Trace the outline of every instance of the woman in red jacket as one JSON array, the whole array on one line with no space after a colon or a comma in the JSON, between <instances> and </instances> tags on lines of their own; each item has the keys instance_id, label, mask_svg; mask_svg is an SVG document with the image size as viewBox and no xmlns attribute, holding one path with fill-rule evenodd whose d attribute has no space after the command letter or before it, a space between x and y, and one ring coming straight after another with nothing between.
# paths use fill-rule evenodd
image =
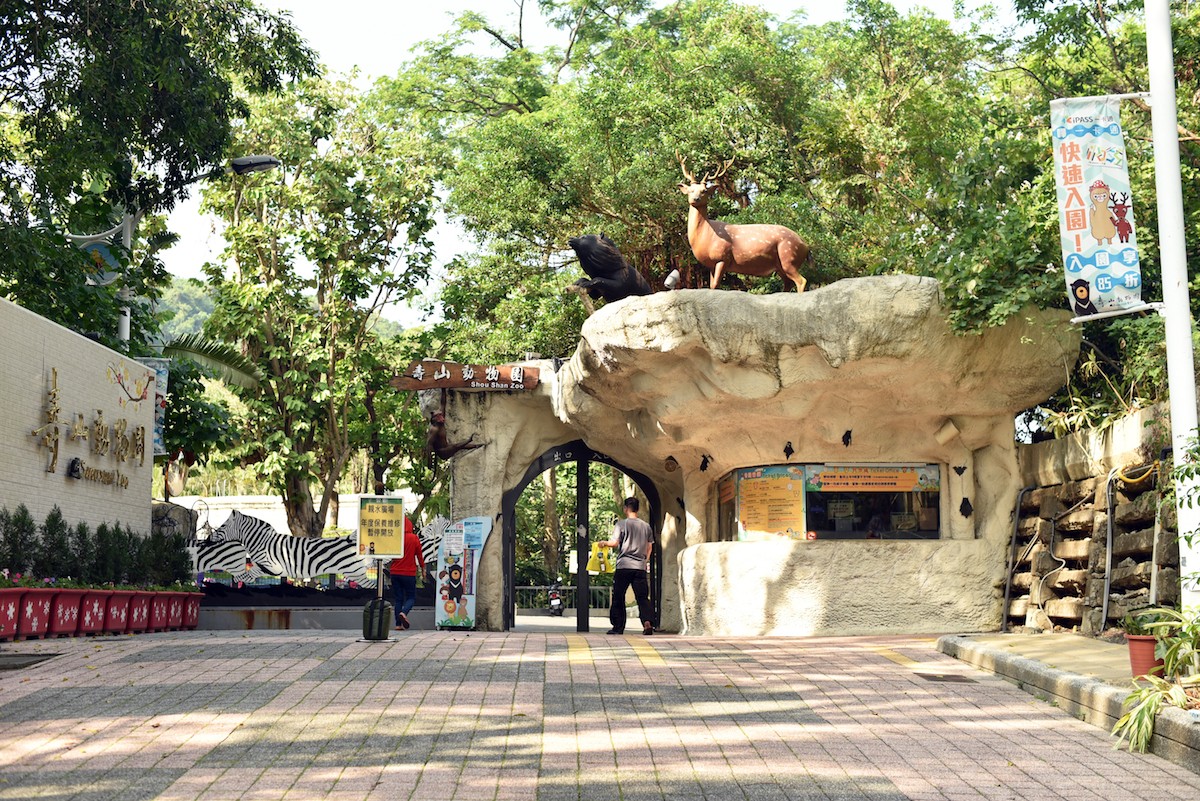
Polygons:
<instances>
[{"instance_id":1,"label":"woman in red jacket","mask_svg":"<svg viewBox=\"0 0 1200 801\"><path fill-rule=\"evenodd\" d=\"M416 595L416 579L418 568L424 573L425 565L420 540L415 534L412 522L405 516L404 525L404 556L399 559L393 559L390 564L390 570L394 599L394 607L396 618L396 626L401 629L408 629L410 625L407 615L414 606Z\"/></svg>"}]
</instances>

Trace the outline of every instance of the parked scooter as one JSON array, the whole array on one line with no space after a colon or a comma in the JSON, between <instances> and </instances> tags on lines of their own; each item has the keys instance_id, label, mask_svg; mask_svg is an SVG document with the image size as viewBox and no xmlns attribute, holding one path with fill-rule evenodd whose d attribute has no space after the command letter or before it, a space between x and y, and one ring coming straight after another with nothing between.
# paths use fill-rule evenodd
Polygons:
<instances>
[{"instance_id":1,"label":"parked scooter","mask_svg":"<svg viewBox=\"0 0 1200 801\"><path fill-rule=\"evenodd\" d=\"M548 587L548 598L549 614L553 616L563 616L563 602L561 592L561 582L555 581Z\"/></svg>"}]
</instances>

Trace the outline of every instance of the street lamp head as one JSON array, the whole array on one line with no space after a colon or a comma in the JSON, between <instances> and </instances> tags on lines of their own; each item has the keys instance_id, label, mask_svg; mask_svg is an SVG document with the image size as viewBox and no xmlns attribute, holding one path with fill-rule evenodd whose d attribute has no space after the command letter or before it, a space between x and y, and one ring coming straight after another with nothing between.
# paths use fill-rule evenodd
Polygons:
<instances>
[{"instance_id":1,"label":"street lamp head","mask_svg":"<svg viewBox=\"0 0 1200 801\"><path fill-rule=\"evenodd\" d=\"M281 166L280 160L270 155L252 155L233 158L230 165L234 173L239 176L257 172L269 171Z\"/></svg>"}]
</instances>

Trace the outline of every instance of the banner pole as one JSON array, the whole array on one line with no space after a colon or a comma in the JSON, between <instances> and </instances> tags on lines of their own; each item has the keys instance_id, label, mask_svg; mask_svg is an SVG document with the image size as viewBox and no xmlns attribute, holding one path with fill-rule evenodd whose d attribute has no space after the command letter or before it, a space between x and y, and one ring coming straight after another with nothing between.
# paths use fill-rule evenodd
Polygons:
<instances>
[{"instance_id":1,"label":"banner pole","mask_svg":"<svg viewBox=\"0 0 1200 801\"><path fill-rule=\"evenodd\" d=\"M1194 369L1192 331L1181 180L1175 81L1169 0L1146 0L1145 12L1159 234L1161 254L1165 331L1172 440L1176 465L1180 464L1197 427L1197 398ZM1181 609L1200 612L1200 541L1189 545L1184 538L1200 531L1200 497L1192 498L1200 484L1197 478L1177 480L1176 493L1177 529L1180 539Z\"/></svg>"}]
</instances>

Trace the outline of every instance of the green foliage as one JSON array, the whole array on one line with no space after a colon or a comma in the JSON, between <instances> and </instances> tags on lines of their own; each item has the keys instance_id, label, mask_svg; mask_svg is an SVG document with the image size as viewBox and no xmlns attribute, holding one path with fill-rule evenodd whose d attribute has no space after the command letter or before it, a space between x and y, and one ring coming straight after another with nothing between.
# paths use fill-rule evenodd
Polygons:
<instances>
[{"instance_id":1,"label":"green foliage","mask_svg":"<svg viewBox=\"0 0 1200 801\"><path fill-rule=\"evenodd\" d=\"M162 331L166 341L171 341L184 336L201 334L204 323L213 311L213 299L206 285L198 279L190 278L185 280L171 280L163 289L159 304L162 321Z\"/></svg>"},{"instance_id":2,"label":"green foliage","mask_svg":"<svg viewBox=\"0 0 1200 801\"><path fill-rule=\"evenodd\" d=\"M319 536L333 492L350 457L362 447L383 455L381 475L396 447L387 431L394 392L383 390L404 348L380 342L371 326L383 304L413 296L428 276L434 183L420 140L372 95L361 96L347 84L315 79L298 83L279 96L252 102L253 115L236 140L245 151L276 153L288 166L256 186L210 186L205 193L206 206L226 218L229 244L222 263L207 266L216 304L206 332L235 345L257 364L265 379L258 388L239 391L246 408L238 423L243 438L230 449L229 457L254 467L283 496L293 534ZM321 492L315 512L310 487Z\"/></svg>"},{"instance_id":3,"label":"green foliage","mask_svg":"<svg viewBox=\"0 0 1200 801\"><path fill-rule=\"evenodd\" d=\"M61 577L78 575L71 557L69 538L69 529L58 506L56 504L40 527L39 545L33 570L40 576Z\"/></svg>"},{"instance_id":4,"label":"green foliage","mask_svg":"<svg viewBox=\"0 0 1200 801\"><path fill-rule=\"evenodd\" d=\"M1140 609L1126 614L1122 619L1121 628L1127 634L1145 636L1152 635L1156 630L1150 625L1164 618L1159 610L1147 609Z\"/></svg>"},{"instance_id":5,"label":"green foliage","mask_svg":"<svg viewBox=\"0 0 1200 801\"><path fill-rule=\"evenodd\" d=\"M938 277L952 327L963 334L1002 324L1028 306L1062 307L1064 298L1048 119L1049 101L1057 97L1120 93L1147 89L1141 6L1128 0L1017 2L1018 33L997 35L980 26L962 32L922 11L902 15L883 0L853 0L847 21L820 26L775 22L756 9L720 0L690 0L651 10L644 2L596 6L548 1L539 6L560 23L565 44L539 51L519 46L521 35L471 13L381 88L397 115L415 113L448 191L447 208L479 242L478 253L451 263L440 299L446 320L433 333L447 358L518 358L528 350L554 356L570 353L582 315L576 300L561 291L580 275L565 246L572 234L605 231L654 286L672 269L681 269L684 286L704 286L708 275L693 260L685 236L686 205L676 190L679 152L696 175L728 162L709 212L729 222L775 222L793 227L813 245L815 262L806 269L811 287L856 275L899 272ZM1082 367L1038 415L1055 432L1094 426L1165 395L1160 322L1147 317L1088 325ZM1148 107L1136 100L1125 105L1125 124L1147 299L1160 293ZM1179 104L1187 229L1200 231L1200 114L1194 104ZM1179 96L1200 94L1200 7L1175 5ZM776 279L729 279L753 291L777 291ZM1190 237L1189 258L1200 256L1200 237Z\"/></svg>"},{"instance_id":6,"label":"green foliage","mask_svg":"<svg viewBox=\"0 0 1200 801\"><path fill-rule=\"evenodd\" d=\"M169 368L167 405L164 422L164 444L168 454L176 454L181 451L200 459L206 458L214 449L224 444L228 437L231 413L224 404L207 398L200 368L192 361L185 359L172 359Z\"/></svg>"},{"instance_id":7,"label":"green foliage","mask_svg":"<svg viewBox=\"0 0 1200 801\"><path fill-rule=\"evenodd\" d=\"M31 572L38 557L38 542L37 527L28 509L24 504L20 504L14 512L10 513L6 510L0 510L0 544L5 567L12 573L26 574Z\"/></svg>"},{"instance_id":8,"label":"green foliage","mask_svg":"<svg viewBox=\"0 0 1200 801\"><path fill-rule=\"evenodd\" d=\"M1156 636L1156 656L1164 662L1161 674L1142 677L1144 683L1134 682L1134 689L1123 703L1126 711L1113 727L1112 733L1118 736L1118 744L1127 740L1129 751L1146 752L1153 735L1155 720L1164 705L1186 709L1195 706L1200 698L1200 616L1168 608L1145 609L1138 613L1142 627Z\"/></svg>"},{"instance_id":9,"label":"green foliage","mask_svg":"<svg viewBox=\"0 0 1200 801\"><path fill-rule=\"evenodd\" d=\"M105 288L86 286L87 259L65 240L62 231L98 232L110 229L130 209L152 211L172 207L192 178L208 173L225 160L233 121L245 114L245 104L234 95L235 84L257 91L277 90L288 78L314 70L313 55L287 20L262 10L248 0L166 0L154 3L130 3L113 0L54 0L44 3L8 3L0 31L0 97L0 246L7 255L0 269L0 292L36 312L81 332L97 332L107 344L114 344L119 283ZM139 296L153 298L152 286L164 277L152 259L134 264L125 284ZM155 324L144 304L134 303L132 346L140 353L153 335ZM144 251L149 256L166 240L150 239ZM112 249L119 259L130 260L118 242Z\"/></svg>"},{"instance_id":10,"label":"green foliage","mask_svg":"<svg viewBox=\"0 0 1200 801\"><path fill-rule=\"evenodd\" d=\"M55 506L40 525L36 524L25 506L21 505L14 513L0 507L0 565L11 581L18 574L32 581L32 586L51 581L55 586L107 586L118 585L165 586L190 582L192 563L183 534L154 532L144 538L125 525L102 523L94 530L84 521L72 527L67 525L59 508Z\"/></svg>"},{"instance_id":11,"label":"green foliage","mask_svg":"<svg viewBox=\"0 0 1200 801\"><path fill-rule=\"evenodd\" d=\"M70 537L70 552L73 563L71 575L75 575L82 581L92 583L99 583L104 579L97 571L96 543L91 530L87 523L81 521L72 529Z\"/></svg>"}]
</instances>

